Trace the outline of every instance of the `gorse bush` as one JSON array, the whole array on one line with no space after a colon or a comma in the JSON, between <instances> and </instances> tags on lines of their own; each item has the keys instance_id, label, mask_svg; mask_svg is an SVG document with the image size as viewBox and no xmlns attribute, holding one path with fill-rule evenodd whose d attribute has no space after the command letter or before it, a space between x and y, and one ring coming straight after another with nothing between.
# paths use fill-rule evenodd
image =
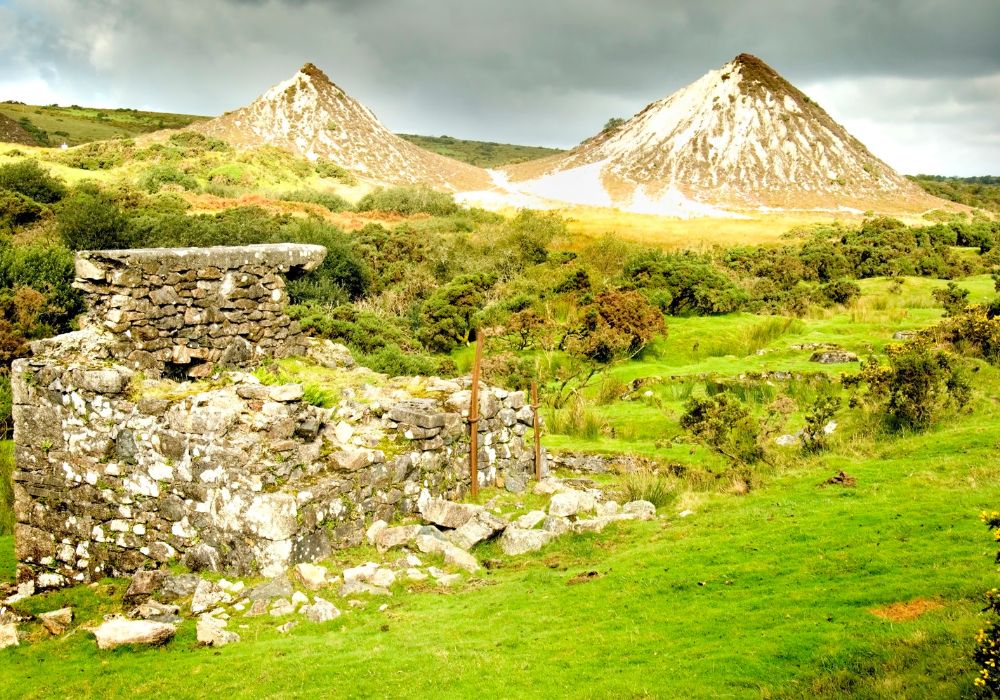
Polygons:
<instances>
[{"instance_id":1,"label":"gorse bush","mask_svg":"<svg viewBox=\"0 0 1000 700\"><path fill-rule=\"evenodd\" d=\"M450 194L439 192L423 186L380 188L362 197L355 207L358 212L375 211L404 215L427 214L438 216L446 216L459 212L459 207Z\"/></svg>"},{"instance_id":2,"label":"gorse bush","mask_svg":"<svg viewBox=\"0 0 1000 700\"><path fill-rule=\"evenodd\" d=\"M67 191L66 187L62 180L52 176L33 159L25 159L14 163L0 166L0 190L7 190L18 193L30 199L40 203L49 204L57 202L65 196Z\"/></svg>"},{"instance_id":3,"label":"gorse bush","mask_svg":"<svg viewBox=\"0 0 1000 700\"><path fill-rule=\"evenodd\" d=\"M973 658L979 670L974 681L976 688L993 697L1000 696L1000 589L995 587L986 592L985 597L986 606L984 610L988 615L988 623L976 634ZM1000 512L995 511L981 514L982 520L993 535L995 542L1000 541ZM994 558L995 563L1000 563L1000 550Z\"/></svg>"},{"instance_id":4,"label":"gorse bush","mask_svg":"<svg viewBox=\"0 0 1000 700\"><path fill-rule=\"evenodd\" d=\"M932 293L935 300L943 306L946 316L955 316L959 314L964 310L968 303L969 291L960 287L955 282L949 282L945 288L941 289L935 289Z\"/></svg>"},{"instance_id":5,"label":"gorse bush","mask_svg":"<svg viewBox=\"0 0 1000 700\"><path fill-rule=\"evenodd\" d=\"M92 250L129 248L136 242L129 228L128 219L115 201L106 193L96 188L80 188L61 202L57 210L57 231L64 245L73 250Z\"/></svg>"},{"instance_id":6,"label":"gorse bush","mask_svg":"<svg viewBox=\"0 0 1000 700\"><path fill-rule=\"evenodd\" d=\"M296 190L280 194L279 198L284 201L288 201L318 204L333 212L338 212L345 211L351 208L351 204L343 197L334 193L315 190Z\"/></svg>"},{"instance_id":7,"label":"gorse bush","mask_svg":"<svg viewBox=\"0 0 1000 700\"><path fill-rule=\"evenodd\" d=\"M891 428L921 430L927 428L947 409L964 407L971 395L971 389L958 357L943 350L933 348L925 339L917 339L900 345L892 345L887 348L889 363L884 365L874 357L865 362L859 374L844 377L844 385L857 388L867 387L867 395L856 392L852 400L853 405L867 404L881 412Z\"/></svg>"},{"instance_id":8,"label":"gorse bush","mask_svg":"<svg viewBox=\"0 0 1000 700\"><path fill-rule=\"evenodd\" d=\"M760 444L760 426L750 411L738 400L725 392L704 398L692 397L685 406L685 412L680 419L680 425L708 447L738 464L751 464L764 458L764 451Z\"/></svg>"}]
</instances>

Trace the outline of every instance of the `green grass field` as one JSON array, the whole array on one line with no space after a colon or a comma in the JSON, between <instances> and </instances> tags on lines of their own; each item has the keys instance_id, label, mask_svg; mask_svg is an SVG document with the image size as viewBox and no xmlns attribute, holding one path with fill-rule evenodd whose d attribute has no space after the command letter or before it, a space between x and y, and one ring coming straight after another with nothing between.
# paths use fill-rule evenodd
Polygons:
<instances>
[{"instance_id":1,"label":"green grass field","mask_svg":"<svg viewBox=\"0 0 1000 700\"><path fill-rule=\"evenodd\" d=\"M446 592L398 584L384 614L372 602L322 626L303 622L286 636L274 630L280 620L234 618L231 626L244 641L218 650L196 648L193 621L184 622L176 639L163 649L100 652L84 629L50 640L35 624L27 627L32 643L0 653L0 687L8 697L330 697L497 697L958 698L972 694L972 639L981 624L982 592L996 584L995 545L977 516L1000 503L1000 413L996 400L1000 371L977 361L972 405L922 434L891 434L867 424L862 416L843 408L830 450L811 456L789 447L759 473L759 482L747 495L736 495L722 484L674 482L679 494L655 522L618 524L599 534L562 537L536 555L505 559L495 544L480 545L479 557L502 559L502 565L467 579L463 587ZM806 342L836 342L861 354L882 351L894 331L931 325L940 315L929 293L942 282L908 278L896 294L886 280L863 281L864 296L854 304L816 317L788 321L746 314L709 318L668 319L669 335L642 358L614 369L611 380L653 379L653 397L601 403L598 383L588 390L589 408L616 433L591 440L568 434L545 436L549 447L650 453L665 461L712 469L720 461L681 435L676 418L687 395L704 390L704 382L752 371L783 370L839 374L846 366L809 363L808 352L789 347ZM84 627L116 609L125 585L111 582L34 597L21 610L37 613L71 603ZM992 296L992 279L979 277L961 281L976 302ZM0 537L0 577L12 576L11 537ZM841 469L858 479L855 489L823 484ZM573 577L590 570L598 574L576 584ZM804 391L793 382L774 391ZM371 556L365 549L345 557ZM601 478L611 488L616 477Z\"/></svg>"}]
</instances>

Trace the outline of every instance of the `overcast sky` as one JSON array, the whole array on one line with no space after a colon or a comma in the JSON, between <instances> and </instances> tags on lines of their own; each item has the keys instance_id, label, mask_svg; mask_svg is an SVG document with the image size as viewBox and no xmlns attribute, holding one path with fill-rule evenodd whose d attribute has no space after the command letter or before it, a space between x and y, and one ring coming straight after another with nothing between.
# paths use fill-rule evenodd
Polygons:
<instances>
[{"instance_id":1,"label":"overcast sky","mask_svg":"<svg viewBox=\"0 0 1000 700\"><path fill-rule=\"evenodd\" d=\"M403 0L0 0L0 100L135 108L214 115L243 105L311 60L395 131L518 143L569 147L598 130L609 116L629 116L744 51L758 55L813 98L879 156L903 173L1000 174L1000 0Z\"/></svg>"}]
</instances>

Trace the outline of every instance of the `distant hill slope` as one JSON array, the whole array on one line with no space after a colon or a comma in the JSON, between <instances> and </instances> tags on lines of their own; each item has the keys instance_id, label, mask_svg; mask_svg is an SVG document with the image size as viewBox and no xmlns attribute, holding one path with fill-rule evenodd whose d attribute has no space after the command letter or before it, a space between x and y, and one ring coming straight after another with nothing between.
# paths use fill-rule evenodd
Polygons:
<instances>
[{"instance_id":1,"label":"distant hill slope","mask_svg":"<svg viewBox=\"0 0 1000 700\"><path fill-rule=\"evenodd\" d=\"M815 103L760 59L745 53L660 101L654 102L620 126L599 133L566 154L505 168L512 185L523 193L545 198L601 206L614 206L653 213L697 214L710 213L713 207L839 208L882 209L889 205L918 208L933 201L925 193L878 158Z\"/></svg>"},{"instance_id":2,"label":"distant hill slope","mask_svg":"<svg viewBox=\"0 0 1000 700\"><path fill-rule=\"evenodd\" d=\"M209 119L202 116L142 111L131 109L108 109L74 106L64 107L27 105L20 102L0 102L0 114L16 121L26 118L39 138L31 143L42 142L37 145L58 146L65 143L71 146L102 140L132 137L166 128L181 128L199 120Z\"/></svg>"},{"instance_id":3,"label":"distant hill slope","mask_svg":"<svg viewBox=\"0 0 1000 700\"><path fill-rule=\"evenodd\" d=\"M37 145L37 141L19 122L0 113L0 142L21 144L26 145Z\"/></svg>"},{"instance_id":4,"label":"distant hill slope","mask_svg":"<svg viewBox=\"0 0 1000 700\"><path fill-rule=\"evenodd\" d=\"M1000 213L1000 176L954 177L923 175L910 176L910 179L932 195L937 197L968 206Z\"/></svg>"},{"instance_id":5,"label":"distant hill slope","mask_svg":"<svg viewBox=\"0 0 1000 700\"><path fill-rule=\"evenodd\" d=\"M250 104L209 121L195 123L187 128L226 142L238 148L251 148L269 145L315 161L328 161L358 174L372 182L400 185L419 184L455 191L476 189L490 185L490 179L485 170L423 149L391 133L369 109L348 95L313 64L306 64L291 78L270 88Z\"/></svg>"},{"instance_id":6,"label":"distant hill slope","mask_svg":"<svg viewBox=\"0 0 1000 700\"><path fill-rule=\"evenodd\" d=\"M483 168L495 168L564 153L564 149L459 139L449 136L434 137L409 134L397 134L402 138L424 149Z\"/></svg>"}]
</instances>

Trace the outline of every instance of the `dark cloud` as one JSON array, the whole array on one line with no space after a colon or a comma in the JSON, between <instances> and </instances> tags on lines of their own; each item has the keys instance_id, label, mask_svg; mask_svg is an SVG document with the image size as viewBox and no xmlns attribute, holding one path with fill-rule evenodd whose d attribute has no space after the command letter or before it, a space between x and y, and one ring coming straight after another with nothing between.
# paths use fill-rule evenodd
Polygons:
<instances>
[{"instance_id":1,"label":"dark cloud","mask_svg":"<svg viewBox=\"0 0 1000 700\"><path fill-rule=\"evenodd\" d=\"M956 172L1000 171L999 127L976 117L976 110L998 111L1000 96L975 87L976 81L1000 74L1000 3L995 0L802 0L666 2L661 0L590 0L481 2L474 0L212 0L139 3L126 0L9 0L0 3L0 98L41 93L61 102L98 103L212 114L242 105L309 59L325 69L336 82L370 106L391 128L406 131L569 146L595 131L609 115L628 115L745 51L761 56L796 85L816 87L829 111L848 122L865 123L870 147L889 158L897 119L902 113L925 121L907 125L937 143L980 138L984 150L948 160L948 149L937 146L923 169ZM844 86L887 85L895 104Z\"/></svg>"}]
</instances>

